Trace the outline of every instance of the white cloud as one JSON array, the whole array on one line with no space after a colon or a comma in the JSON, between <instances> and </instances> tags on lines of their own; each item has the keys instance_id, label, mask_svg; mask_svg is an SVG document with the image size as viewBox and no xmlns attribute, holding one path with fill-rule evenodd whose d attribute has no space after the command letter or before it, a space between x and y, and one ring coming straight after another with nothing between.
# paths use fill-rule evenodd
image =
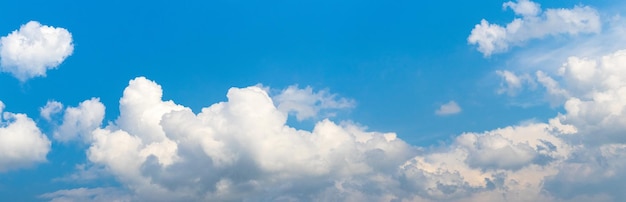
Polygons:
<instances>
[{"instance_id":1,"label":"white cloud","mask_svg":"<svg viewBox=\"0 0 626 202\"><path fill-rule=\"evenodd\" d=\"M60 113L63 109L63 104L59 102L55 101L48 101L46 105L45 106L40 108L40 116L42 116L45 120L50 121L52 121L52 115Z\"/></svg>"},{"instance_id":2,"label":"white cloud","mask_svg":"<svg viewBox=\"0 0 626 202\"><path fill-rule=\"evenodd\" d=\"M419 148L408 145L391 133L367 132L364 128L349 122L338 124L328 120L319 121L312 131L297 130L286 125L287 115L278 109L266 90L256 87L230 89L227 95L228 101L214 104L196 113L171 101L163 101L161 87L154 82L141 77L131 81L120 101L120 117L105 127L93 130L90 137L82 136L90 145L87 154L90 164L111 174L126 188L120 199L148 200L343 200L474 201L555 201L568 199L577 200L610 200L622 196L617 191L581 191L586 185L594 187L598 183L589 179L610 180L612 175L624 180L626 163L620 160L625 143L598 144L585 140L582 144L572 141L574 137L587 135L585 130L597 122L573 120L583 111L566 106L566 113L555 117L547 123L532 122L479 133L465 133L455 138L450 144L432 148ZM601 63L582 63L609 66L616 63L621 54L614 54ZM50 199L70 196L57 193L48 195ZM598 159L605 159L613 163L595 165ZM572 179L582 186L564 186ZM86 106L83 110L97 110ZM613 127L623 132L626 128Z\"/></svg>"},{"instance_id":3,"label":"white cloud","mask_svg":"<svg viewBox=\"0 0 626 202\"><path fill-rule=\"evenodd\" d=\"M144 200L237 200L254 198L272 200L293 198L302 199L326 198L339 200L362 196L383 198L392 193L401 193L395 172L401 164L416 154L417 150L396 137L393 133L366 132L363 128L351 123L337 124L328 120L319 121L312 131L297 130L286 125L287 115L276 107L266 91L258 87L233 88L228 91L228 101L211 105L195 115L189 108L161 99L162 93L160 85L141 77L131 81L120 101L120 116L114 123L102 128L93 130L91 144L87 152L89 160L96 165L102 166L130 189L134 196ZM381 190L380 193L367 193L365 189Z\"/></svg>"},{"instance_id":4,"label":"white cloud","mask_svg":"<svg viewBox=\"0 0 626 202\"><path fill-rule=\"evenodd\" d=\"M626 143L626 137L621 134L626 130L626 94L626 73L623 72L624 64L626 64L626 50L621 50L607 55L600 58L585 58L571 57L559 70L558 75L552 76L539 71L537 75L552 82L542 82L550 95L562 97L564 107L566 113L560 118L563 123L574 125L579 129L579 133L583 135L589 135L593 134L593 138L585 136L581 137L588 138L590 142L607 143Z\"/></svg>"},{"instance_id":5,"label":"white cloud","mask_svg":"<svg viewBox=\"0 0 626 202\"><path fill-rule=\"evenodd\" d=\"M128 201L132 201L130 196L126 195L123 191L113 188L75 188L77 189L61 190L50 193L47 193L40 196L40 198L47 199L52 202L69 202L82 201L103 202L107 202L114 201L119 202Z\"/></svg>"},{"instance_id":6,"label":"white cloud","mask_svg":"<svg viewBox=\"0 0 626 202\"><path fill-rule=\"evenodd\" d=\"M31 21L26 24L21 26L19 30L16 30L4 37L0 38L0 70L11 74L23 82L31 78L45 76L47 70L56 68L73 52L72 35L65 29L42 25L39 22Z\"/></svg>"},{"instance_id":7,"label":"white cloud","mask_svg":"<svg viewBox=\"0 0 626 202\"><path fill-rule=\"evenodd\" d=\"M79 139L89 141L91 137L91 132L95 129L100 127L104 118L105 108L98 98L92 98L92 99L81 102L78 107L69 107L64 111L63 122L56 130L53 135L54 139L61 142L66 142ZM51 111L57 112L62 110L62 104L54 101L48 103L41 111L42 115Z\"/></svg>"},{"instance_id":8,"label":"white cloud","mask_svg":"<svg viewBox=\"0 0 626 202\"><path fill-rule=\"evenodd\" d=\"M576 6L570 9L551 9L541 10L540 5L534 2L526 0L520 0L516 2L507 2L503 4L503 8L510 8L521 18L516 18L504 27L496 24L492 24L483 19L481 23L476 25L467 40L471 44L478 45L478 50L486 56L506 51L512 46L520 45L531 39L543 38L547 36L564 34L575 35L582 33L599 33L601 29L600 17L595 9L585 6Z\"/></svg>"},{"instance_id":9,"label":"white cloud","mask_svg":"<svg viewBox=\"0 0 626 202\"><path fill-rule=\"evenodd\" d=\"M0 101L0 113L3 115L0 118L0 172L32 166L33 164L47 161L46 160L46 156L50 150L51 144L47 137L42 133L36 125L35 122L24 114L17 114L9 112L3 112L4 104Z\"/></svg>"},{"instance_id":10,"label":"white cloud","mask_svg":"<svg viewBox=\"0 0 626 202\"><path fill-rule=\"evenodd\" d=\"M461 108L455 101L449 101L449 102L442 105L435 111L435 114L440 116L456 114L460 113L462 109Z\"/></svg>"},{"instance_id":11,"label":"white cloud","mask_svg":"<svg viewBox=\"0 0 626 202\"><path fill-rule=\"evenodd\" d=\"M554 201L551 196L542 194L542 184L545 177L554 175L559 171L554 167L566 161L572 147L558 137L559 133L552 132L559 125L552 125L540 123L531 123L523 125L498 129L481 133L466 133L459 136L448 146L416 157L402 166L403 170L411 186L415 187L417 191L425 192L425 196L436 201L542 201Z\"/></svg>"},{"instance_id":12,"label":"white cloud","mask_svg":"<svg viewBox=\"0 0 626 202\"><path fill-rule=\"evenodd\" d=\"M295 84L283 90L280 94L272 97L278 106L278 110L284 113L294 113L299 121L309 118L317 117L321 111L333 110L351 108L355 106L355 102L352 100L344 98L337 98L337 94L331 94L328 92L323 90L314 93L312 88L308 86L304 89L300 89ZM324 114L320 116L328 117L334 115L332 114Z\"/></svg>"},{"instance_id":13,"label":"white cloud","mask_svg":"<svg viewBox=\"0 0 626 202\"><path fill-rule=\"evenodd\" d=\"M615 33L623 33L623 25L609 22L608 33L581 41L577 40L555 49L561 53L549 52L545 54L527 53L538 49L532 49L513 59L524 64L522 58L528 58L528 63L539 68L521 69L535 73L522 73L524 75L535 75L529 79L534 80L545 89L545 93L551 104L563 106L564 112L550 120L550 125L556 128L551 131L564 142L570 145L571 150L564 160L550 166L559 171L544 176L543 184L540 188L552 197L559 199L569 199L575 201L617 201L626 196L622 191L611 187L623 187L626 179L626 161L622 160L626 152L626 136L622 135L626 133L626 75L623 70L626 66L626 49L620 41L626 40L624 36ZM555 57L550 60L563 59L559 62L546 60L542 57ZM622 50L617 50L614 43L621 44ZM561 57L568 53L569 57Z\"/></svg>"}]
</instances>

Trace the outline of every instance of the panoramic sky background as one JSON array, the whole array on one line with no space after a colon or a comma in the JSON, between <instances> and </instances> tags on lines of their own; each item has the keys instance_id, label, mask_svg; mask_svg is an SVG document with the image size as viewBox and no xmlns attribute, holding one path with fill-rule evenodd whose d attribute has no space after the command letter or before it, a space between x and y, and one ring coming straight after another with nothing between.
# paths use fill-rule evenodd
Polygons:
<instances>
[{"instance_id":1,"label":"panoramic sky background","mask_svg":"<svg viewBox=\"0 0 626 202\"><path fill-rule=\"evenodd\" d=\"M0 2L0 197L13 201L423 201L618 201L626 197L621 188L626 186L626 21L626 3L617 0L507 1L486 0L479 3L463 1L212 1L90 2L25 0Z\"/></svg>"}]
</instances>

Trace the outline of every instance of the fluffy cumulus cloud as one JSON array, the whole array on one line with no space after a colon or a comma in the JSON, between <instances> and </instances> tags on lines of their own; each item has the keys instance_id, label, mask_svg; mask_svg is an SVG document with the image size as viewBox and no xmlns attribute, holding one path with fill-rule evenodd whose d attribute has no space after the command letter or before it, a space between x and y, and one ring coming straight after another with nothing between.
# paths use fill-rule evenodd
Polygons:
<instances>
[{"instance_id":1,"label":"fluffy cumulus cloud","mask_svg":"<svg viewBox=\"0 0 626 202\"><path fill-rule=\"evenodd\" d=\"M435 111L435 114L440 116L451 115L460 113L462 109L461 108L455 101L449 101L449 102L442 105Z\"/></svg>"},{"instance_id":2,"label":"fluffy cumulus cloud","mask_svg":"<svg viewBox=\"0 0 626 202\"><path fill-rule=\"evenodd\" d=\"M287 115L277 107L266 91L256 86L245 88L233 88L228 91L228 102L217 103L205 108L199 113L194 113L188 108L169 101L163 101L161 87L154 82L141 77L131 81L120 100L120 115L114 123L92 130L89 137L83 137L91 143L87 153L88 158L94 165L103 167L129 188L135 200L240 200L244 199L287 200L305 199L352 200L367 197L398 197L390 193L400 193L401 188L396 172L400 165L415 155L417 150L396 137L393 133L368 132L362 127L349 122L339 124L326 119L318 122L312 131L299 130L286 125ZM45 195L54 198L71 197L65 192ZM84 107L86 111L100 109ZM302 89L289 88L298 91Z\"/></svg>"},{"instance_id":3,"label":"fluffy cumulus cloud","mask_svg":"<svg viewBox=\"0 0 626 202\"><path fill-rule=\"evenodd\" d=\"M26 24L22 25L19 30L16 30L6 36L0 38L0 70L11 74L22 82L35 77L46 76L46 70L57 68L66 58L72 54L73 50L72 35L66 29L43 25L35 21L31 21Z\"/></svg>"},{"instance_id":4,"label":"fluffy cumulus cloud","mask_svg":"<svg viewBox=\"0 0 626 202\"><path fill-rule=\"evenodd\" d=\"M43 134L32 119L23 114L19 114L4 111L4 104L0 101L0 172L32 166L33 164L47 161L46 160L46 156L50 150L51 144L47 137Z\"/></svg>"},{"instance_id":5,"label":"fluffy cumulus cloud","mask_svg":"<svg viewBox=\"0 0 626 202\"><path fill-rule=\"evenodd\" d=\"M484 19L473 28L467 42L478 46L477 49L486 56L506 51L512 46L521 45L526 41L532 39L542 38L547 36L564 34L573 35L584 33L597 33L601 31L601 22L598 12L593 8L586 6L576 6L570 9L550 9L542 10L539 4L528 0L519 0L515 2L507 2L503 4L503 8L511 8L518 17L505 26L490 23Z\"/></svg>"},{"instance_id":6,"label":"fluffy cumulus cloud","mask_svg":"<svg viewBox=\"0 0 626 202\"><path fill-rule=\"evenodd\" d=\"M534 92L543 92L549 102L563 107L563 111L548 122L555 127L550 133L562 134L557 136L561 141L570 145L565 159L561 161L554 157L548 158L558 163L552 166L559 171L543 177L541 190L556 198L566 200L591 201L618 201L626 196L621 190L614 188L625 186L624 181L626 175L624 171L626 163L623 159L626 146L626 111L626 75L623 70L626 66L626 50L614 50L614 46L603 46L597 43L583 43L587 48L593 50L594 54L590 54L586 51L566 51L572 55L559 66L547 67L537 70L515 74L505 70L499 71L509 89L518 90L532 84L543 90ZM618 30L624 25L610 24L609 30ZM598 36L603 39L618 37L612 32L605 36ZM618 41L624 40L623 34Z\"/></svg>"},{"instance_id":7,"label":"fluffy cumulus cloud","mask_svg":"<svg viewBox=\"0 0 626 202\"><path fill-rule=\"evenodd\" d=\"M622 195L618 192L579 192L585 187L597 185L598 181L583 181L591 178L610 179L614 176L622 177L623 163L619 163L626 144L608 144L599 146L575 143L572 138L583 135L580 130L589 123L568 122L569 112L551 119L548 123L530 122L480 133L464 133L454 139L451 144L433 148L421 148L408 145L393 134L367 131L364 127L350 122L336 123L327 119L318 122L311 131L299 130L286 125L288 115L280 110L265 90L257 86L230 89L227 94L228 101L214 104L195 113L188 108L171 101L162 100L162 90L158 84L142 77L131 80L120 101L120 116L104 127L100 126L101 119L91 119L90 132L85 133L83 127L74 127L71 134L83 131L72 137L84 139L88 143L87 156L92 167L106 171L125 186L118 188L78 188L45 194L41 197L53 200L81 200L85 197L137 201L267 200L290 201L303 200L360 201L364 200L385 201L396 200L417 201L533 201L578 200L611 200ZM64 112L74 117L92 110L100 113L103 107L96 98L81 103L78 107L68 107ZM607 165L594 163L599 158L611 162ZM64 121L77 125L75 121L64 114ZM573 180L582 186L563 186Z\"/></svg>"}]
</instances>

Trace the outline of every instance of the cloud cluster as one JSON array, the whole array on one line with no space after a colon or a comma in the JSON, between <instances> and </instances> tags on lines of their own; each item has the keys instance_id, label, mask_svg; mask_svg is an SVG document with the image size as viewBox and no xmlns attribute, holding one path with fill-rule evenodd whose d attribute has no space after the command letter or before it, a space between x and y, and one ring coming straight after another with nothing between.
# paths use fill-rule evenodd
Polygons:
<instances>
[{"instance_id":1,"label":"cloud cluster","mask_svg":"<svg viewBox=\"0 0 626 202\"><path fill-rule=\"evenodd\" d=\"M6 36L0 38L0 70L11 74L22 82L35 77L46 76L46 70L57 68L66 58L72 54L73 50L72 36L65 28L57 28L43 25L35 21L31 21L26 24L21 26L19 30L16 30Z\"/></svg>"},{"instance_id":2,"label":"cloud cluster","mask_svg":"<svg viewBox=\"0 0 626 202\"><path fill-rule=\"evenodd\" d=\"M46 161L46 156L50 150L51 146L51 142L48 139L40 130L32 119L23 114L18 114L4 111L4 104L0 101L0 173L9 170L28 167L34 164Z\"/></svg>"},{"instance_id":3,"label":"cloud cluster","mask_svg":"<svg viewBox=\"0 0 626 202\"><path fill-rule=\"evenodd\" d=\"M120 115L114 123L86 132L81 126L62 133L77 134L91 143L87 153L89 161L104 168L129 187L137 200L237 200L259 198L269 200L319 199L340 200L370 196L385 198L389 193L386 182L392 183L394 189L400 189L395 172L399 166L415 155L417 150L396 137L393 133L366 132L362 127L349 122L337 124L329 120L319 121L312 131L297 130L286 125L287 113L278 109L265 90L255 86L246 88L231 88L227 95L229 101L214 104L195 114L189 108L176 104L172 101L163 101L161 87L153 81L140 77L131 81L120 100ZM67 116L90 114L94 110L100 112L100 108L84 107L91 101L94 106L100 106L96 99L83 102L78 108L68 108L62 125L76 123ZM100 119L82 119L87 120L83 125L90 126L99 125ZM288 90L303 91L291 86ZM372 194L364 189L378 190Z\"/></svg>"},{"instance_id":4,"label":"cloud cluster","mask_svg":"<svg viewBox=\"0 0 626 202\"><path fill-rule=\"evenodd\" d=\"M610 200L620 196L618 192L581 192L578 187L563 187L564 183L584 178L601 177L608 179L605 172L615 173L610 176L625 176L621 170L626 163L614 162L623 155L626 145L613 143L599 147L573 143L572 137L585 135L579 131L590 124L569 121L570 112L551 119L548 123L530 122L480 133L466 133L455 138L451 144L435 148L419 148L407 144L391 133L370 132L353 123L346 122L338 124L326 119L318 122L312 131L298 130L287 125L288 112L281 111L264 89L257 86L230 89L227 95L229 101L213 104L196 114L186 107L171 101L163 101L161 87L153 81L141 77L131 80L120 101L120 116L113 122L101 128L101 118L93 118L78 125L74 117L90 114L98 114L104 109L97 99L88 100L75 107L67 107L62 124L90 126L62 129L67 133L88 143L87 156L92 165L109 173L126 187L111 190L124 200L249 200L253 199L287 201L303 200L380 201L398 200L419 201L536 201L603 199ZM88 195L98 199L101 189L78 188L41 195L50 199L63 199ZM596 158L610 159L610 166L594 165Z\"/></svg>"},{"instance_id":5,"label":"cloud cluster","mask_svg":"<svg viewBox=\"0 0 626 202\"><path fill-rule=\"evenodd\" d=\"M570 9L550 9L542 10L539 4L528 0L520 0L516 2L507 2L503 4L503 8L511 8L519 18L516 18L505 26L490 23L484 19L474 27L468 39L469 44L478 45L477 49L486 56L506 51L512 46L520 45L529 40L541 38L552 35L559 35L563 34L576 35L582 33L597 33L601 31L601 22L597 11L591 7L585 6L576 6Z\"/></svg>"}]
</instances>

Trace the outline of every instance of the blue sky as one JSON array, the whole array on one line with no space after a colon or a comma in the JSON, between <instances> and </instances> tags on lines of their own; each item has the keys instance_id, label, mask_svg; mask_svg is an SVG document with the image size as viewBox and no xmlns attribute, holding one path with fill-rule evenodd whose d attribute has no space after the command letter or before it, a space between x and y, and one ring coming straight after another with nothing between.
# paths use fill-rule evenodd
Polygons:
<instances>
[{"instance_id":1,"label":"blue sky","mask_svg":"<svg viewBox=\"0 0 626 202\"><path fill-rule=\"evenodd\" d=\"M626 177L619 157L625 155L623 134L626 115L621 88L626 78L619 50L624 49L623 3L616 1L488 1L479 2L448 1L188 1L181 3L166 1L136 2L10 1L0 2L0 56L1 111L28 116L23 123L6 116L0 124L0 147L7 147L0 156L0 196L17 201L151 200L150 196L165 200L332 200L353 201L363 197L378 201L389 199L416 201L441 200L502 200L521 201L600 200L613 201L625 196L617 190L605 189L578 192L597 185L585 181L612 183ZM23 44L17 48L11 45L30 40L38 43L46 37L60 39L58 45ZM42 144L42 153L28 152L15 144L21 137L30 149ZM70 35L35 32L28 36L27 24L34 30L52 28ZM589 169L588 175L554 171L566 168ZM534 178L524 190L512 183ZM34 128L28 136L16 130L17 126ZM20 76L13 71L31 72L30 76ZM175 169L190 167L187 175ZM119 166L125 162L140 162L132 166ZM609 163L595 166L598 158ZM379 167L370 158L385 162ZM49 118L41 111L53 110ZM53 111L54 102L63 106ZM599 141L589 137L599 133ZM43 73L31 73L43 67ZM558 190L562 184L574 184ZM600 173L613 173L610 178ZM295 149L294 154L283 153Z\"/></svg>"}]
</instances>

